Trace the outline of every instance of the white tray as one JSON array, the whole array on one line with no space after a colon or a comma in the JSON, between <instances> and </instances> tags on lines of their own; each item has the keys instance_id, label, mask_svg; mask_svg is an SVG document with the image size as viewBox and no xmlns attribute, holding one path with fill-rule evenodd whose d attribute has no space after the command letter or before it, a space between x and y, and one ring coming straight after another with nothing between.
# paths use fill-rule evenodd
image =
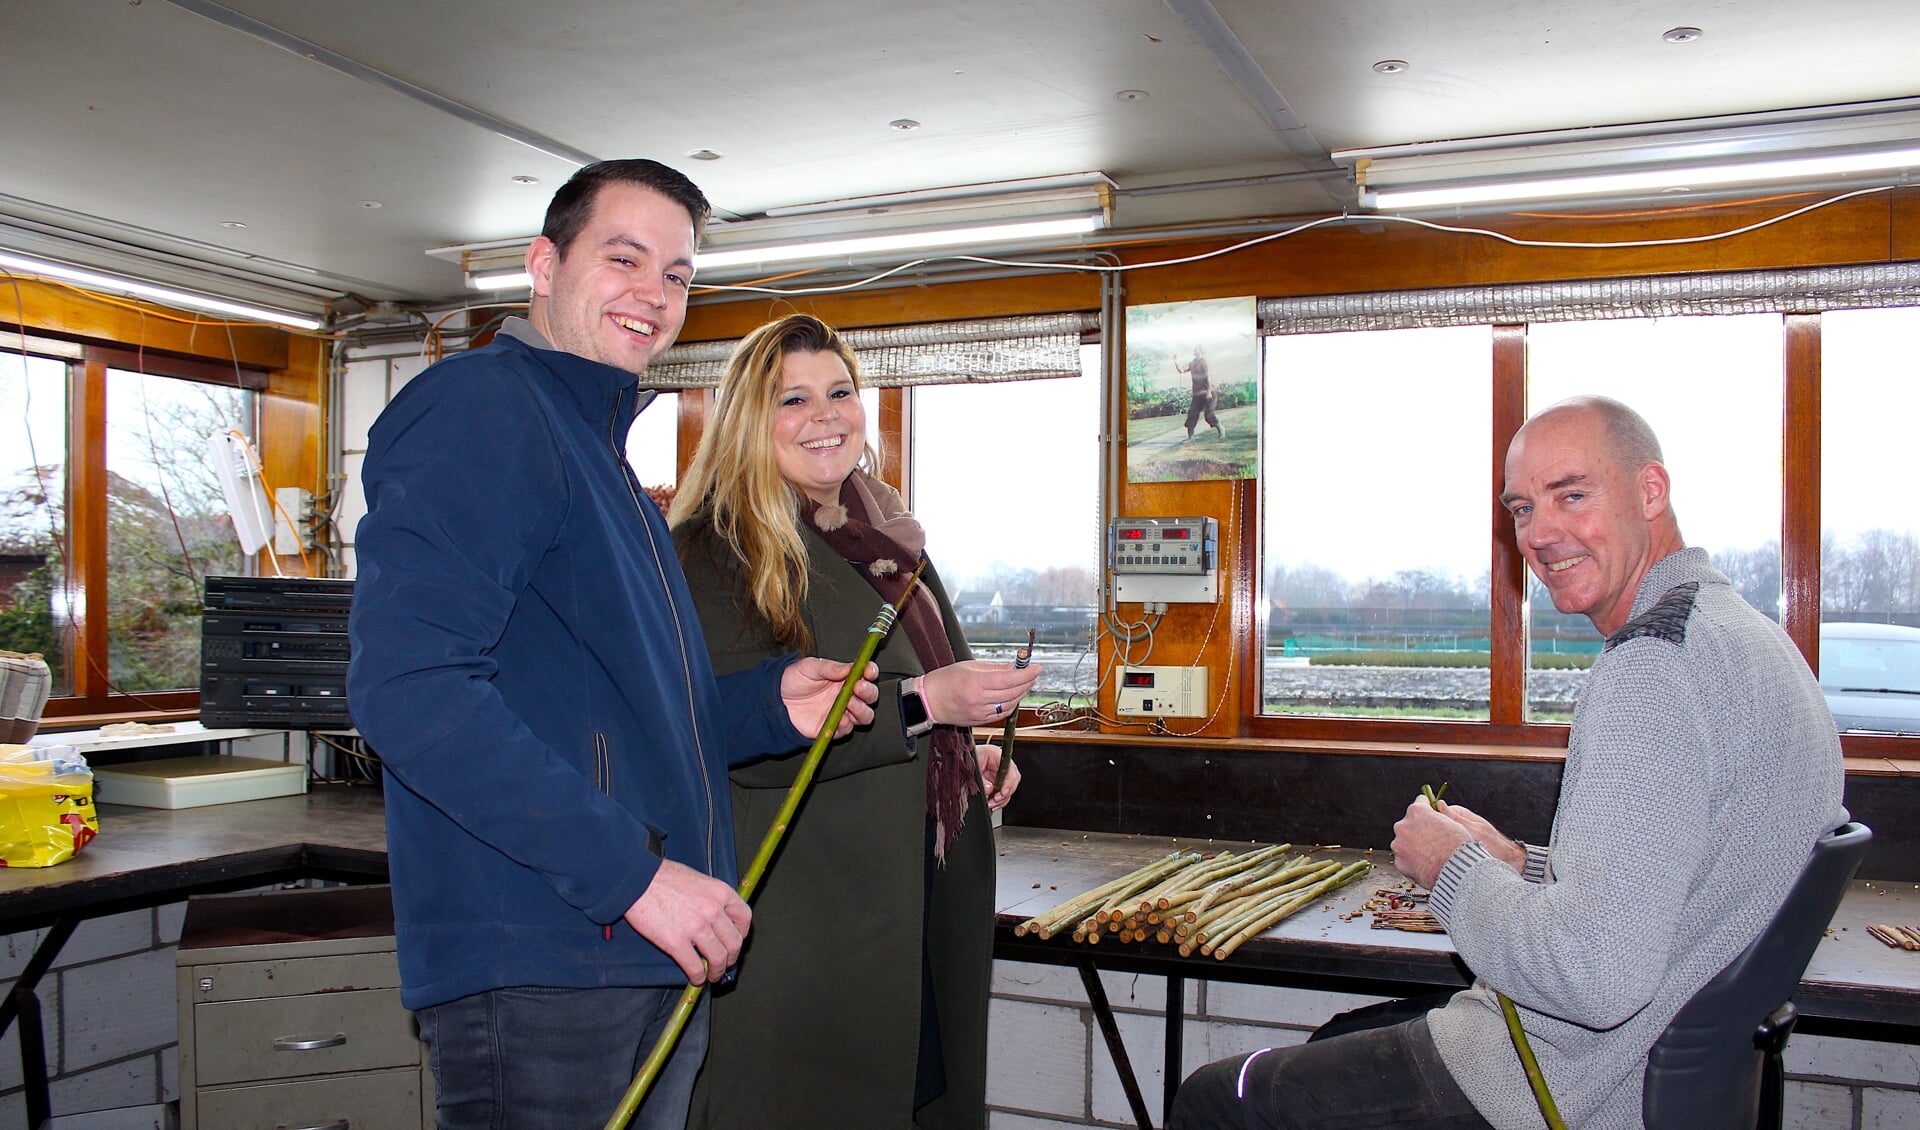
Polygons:
<instances>
[{"instance_id":1,"label":"white tray","mask_svg":"<svg viewBox=\"0 0 1920 1130\"><path fill-rule=\"evenodd\" d=\"M305 793L307 769L301 764L225 755L207 755L146 761L95 769L95 803L155 808L176 809Z\"/></svg>"}]
</instances>

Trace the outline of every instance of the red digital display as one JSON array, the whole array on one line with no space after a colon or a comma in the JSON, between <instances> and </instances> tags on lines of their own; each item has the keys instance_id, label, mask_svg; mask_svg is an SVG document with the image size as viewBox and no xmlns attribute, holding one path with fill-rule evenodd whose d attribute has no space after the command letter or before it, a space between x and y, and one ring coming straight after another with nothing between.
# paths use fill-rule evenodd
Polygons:
<instances>
[{"instance_id":1,"label":"red digital display","mask_svg":"<svg viewBox=\"0 0 1920 1130\"><path fill-rule=\"evenodd\" d=\"M1182 540L1186 539L1190 536L1191 530L1184 528L1168 528L1161 532L1162 539Z\"/></svg>"},{"instance_id":2,"label":"red digital display","mask_svg":"<svg viewBox=\"0 0 1920 1130\"><path fill-rule=\"evenodd\" d=\"M1120 540L1142 540L1145 535L1144 529L1138 528L1121 528L1118 533Z\"/></svg>"},{"instance_id":3,"label":"red digital display","mask_svg":"<svg viewBox=\"0 0 1920 1130\"><path fill-rule=\"evenodd\" d=\"M1123 677L1123 686L1135 688L1152 688L1154 684L1154 674L1150 672L1124 672Z\"/></svg>"}]
</instances>

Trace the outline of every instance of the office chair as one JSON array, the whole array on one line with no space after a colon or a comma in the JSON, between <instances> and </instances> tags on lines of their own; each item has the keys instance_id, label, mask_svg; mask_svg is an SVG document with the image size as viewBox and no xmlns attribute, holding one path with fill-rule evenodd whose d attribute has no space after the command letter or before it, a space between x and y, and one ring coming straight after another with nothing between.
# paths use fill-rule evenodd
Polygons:
<instances>
[{"instance_id":1,"label":"office chair","mask_svg":"<svg viewBox=\"0 0 1920 1130\"><path fill-rule=\"evenodd\" d=\"M1682 1007L1649 1051L1641 1109L1646 1130L1694 1130L1705 1126L1780 1128L1782 1116L1783 1051L1798 1015L1790 999L1868 846L1872 830L1854 821L1822 836L1779 911L1759 936Z\"/></svg>"}]
</instances>

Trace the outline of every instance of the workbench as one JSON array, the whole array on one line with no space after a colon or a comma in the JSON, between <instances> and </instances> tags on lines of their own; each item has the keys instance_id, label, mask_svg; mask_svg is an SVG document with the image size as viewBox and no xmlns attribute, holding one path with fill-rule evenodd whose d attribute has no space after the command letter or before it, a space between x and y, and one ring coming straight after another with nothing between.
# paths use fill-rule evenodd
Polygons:
<instances>
[{"instance_id":1,"label":"workbench","mask_svg":"<svg viewBox=\"0 0 1920 1130\"><path fill-rule=\"evenodd\" d=\"M0 1036L18 1018L28 1126L39 1127L50 1115L45 1051L36 989L80 921L179 901L191 895L245 889L301 878L383 883L387 878L384 812L377 790L327 787L306 794L176 810L100 805L100 834L72 859L49 868L0 868L0 935L45 928L47 932L0 1004Z\"/></svg>"},{"instance_id":2,"label":"workbench","mask_svg":"<svg viewBox=\"0 0 1920 1130\"><path fill-rule=\"evenodd\" d=\"M1190 978L1402 997L1465 987L1472 978L1446 935L1372 929L1370 913L1356 913L1376 890L1406 883L1387 851L1294 844L1296 850L1344 863L1363 858L1373 863L1374 872L1321 899L1244 945L1225 961L1197 954L1182 958L1175 948L1155 942L1118 943L1110 933L1097 945L1013 934L1019 922L1176 850L1208 852L1248 846L1242 841L1191 840L1015 827L999 829L995 957L1077 968L1135 1118L1143 1130L1153 1127L1098 976L1099 971L1142 973L1166 977L1165 1107L1185 1072L1181 1061L1184 984ZM1796 1032L1920 1044L1920 953L1889 948L1867 934L1868 923L1920 924L1920 884L1855 880L1792 1000L1801 1013Z\"/></svg>"},{"instance_id":3,"label":"workbench","mask_svg":"<svg viewBox=\"0 0 1920 1130\"><path fill-rule=\"evenodd\" d=\"M0 934L49 929L0 1009L0 1034L18 1016L30 1114L45 1112L45 1067L34 988L81 920L179 901L192 894L244 889L300 878L382 883L387 877L384 812L377 790L322 786L308 794L181 810L102 807L100 835L71 861L46 869L0 869ZM1008 959L1078 967L1142 1127L1150 1125L1098 979L1099 969L1167 976L1169 1002L1182 1001L1184 979L1195 978L1400 996L1464 986L1469 978L1446 936L1372 930L1368 914L1347 918L1376 889L1402 881L1385 852L1346 848L1315 853L1337 859L1369 858L1377 870L1241 947L1229 960L1187 957L1156 943L1077 945L1066 939L1015 938L1012 928L1034 914L1174 850L1218 850L1228 843L1007 826L998 830L995 954ZM1856 880L1795 996L1804 1032L1920 1044L1920 954L1888 948L1865 933L1868 922L1920 923L1920 892L1914 884ZM1168 1092L1184 1075L1179 1062L1181 1009L1168 1008Z\"/></svg>"}]
</instances>

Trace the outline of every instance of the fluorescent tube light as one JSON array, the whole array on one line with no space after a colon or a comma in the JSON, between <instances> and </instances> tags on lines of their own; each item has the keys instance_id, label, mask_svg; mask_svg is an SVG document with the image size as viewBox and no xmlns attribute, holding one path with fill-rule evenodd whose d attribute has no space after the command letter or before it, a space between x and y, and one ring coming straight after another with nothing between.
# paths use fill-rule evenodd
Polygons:
<instances>
[{"instance_id":1,"label":"fluorescent tube light","mask_svg":"<svg viewBox=\"0 0 1920 1130\"><path fill-rule=\"evenodd\" d=\"M282 325L305 330L319 330L323 324L320 320L299 314L236 302L73 267L68 265L0 250L0 267L42 277L61 280L85 287L147 299L167 305Z\"/></svg>"},{"instance_id":2,"label":"fluorescent tube light","mask_svg":"<svg viewBox=\"0 0 1920 1130\"><path fill-rule=\"evenodd\" d=\"M748 277L759 265L782 264L846 268L849 257L903 255L963 247L1005 249L1042 240L1083 235L1103 228L1111 207L1113 183L1101 173L1086 173L989 184L956 186L778 207L751 219L711 222L705 235L706 249L696 254L695 269L711 281ZM522 266L531 237L431 248L427 254L461 264L469 287L481 290L509 290L530 285Z\"/></svg>"},{"instance_id":3,"label":"fluorescent tube light","mask_svg":"<svg viewBox=\"0 0 1920 1130\"><path fill-rule=\"evenodd\" d=\"M695 257L696 270L748 264L767 264L898 251L928 251L961 246L1010 242L1087 233L1099 229L1098 217L1086 216L976 227L804 241L747 248L736 248L698 253Z\"/></svg>"},{"instance_id":4,"label":"fluorescent tube light","mask_svg":"<svg viewBox=\"0 0 1920 1130\"><path fill-rule=\"evenodd\" d=\"M531 288L531 275L523 269L467 274L467 284L474 289L488 291L520 289Z\"/></svg>"},{"instance_id":5,"label":"fluorescent tube light","mask_svg":"<svg viewBox=\"0 0 1920 1130\"><path fill-rule=\"evenodd\" d=\"M1381 209L1413 209L1611 198L1655 199L1675 190L1725 198L1751 187L1772 185L1800 190L1859 187L1870 178L1889 181L1920 167L1920 97L1875 102L1426 142L1336 151L1333 160L1353 168L1361 205Z\"/></svg>"},{"instance_id":6,"label":"fluorescent tube light","mask_svg":"<svg viewBox=\"0 0 1920 1130\"><path fill-rule=\"evenodd\" d=\"M1808 181L1852 174L1900 170L1920 165L1920 147L1877 152L1840 154L1732 164L1649 169L1617 173L1544 178L1421 188L1362 189L1362 205L1388 210L1499 202L1605 196L1764 183L1776 181Z\"/></svg>"},{"instance_id":7,"label":"fluorescent tube light","mask_svg":"<svg viewBox=\"0 0 1920 1130\"><path fill-rule=\"evenodd\" d=\"M731 248L695 254L696 286L699 271L743 265L787 263L802 260L835 259L897 251L936 251L944 248L1025 241L1051 237L1084 234L1099 229L1098 217L1082 217L944 230L794 242L749 248ZM467 273L467 284L474 289L489 291L529 288L532 280L524 269Z\"/></svg>"},{"instance_id":8,"label":"fluorescent tube light","mask_svg":"<svg viewBox=\"0 0 1920 1130\"><path fill-rule=\"evenodd\" d=\"M165 305L262 322L272 322L278 326L291 326L297 330L319 330L322 320L202 294L197 294L111 274L101 274L42 259L34 259L8 251L0 251L0 267L61 280L89 288L151 299Z\"/></svg>"}]
</instances>

